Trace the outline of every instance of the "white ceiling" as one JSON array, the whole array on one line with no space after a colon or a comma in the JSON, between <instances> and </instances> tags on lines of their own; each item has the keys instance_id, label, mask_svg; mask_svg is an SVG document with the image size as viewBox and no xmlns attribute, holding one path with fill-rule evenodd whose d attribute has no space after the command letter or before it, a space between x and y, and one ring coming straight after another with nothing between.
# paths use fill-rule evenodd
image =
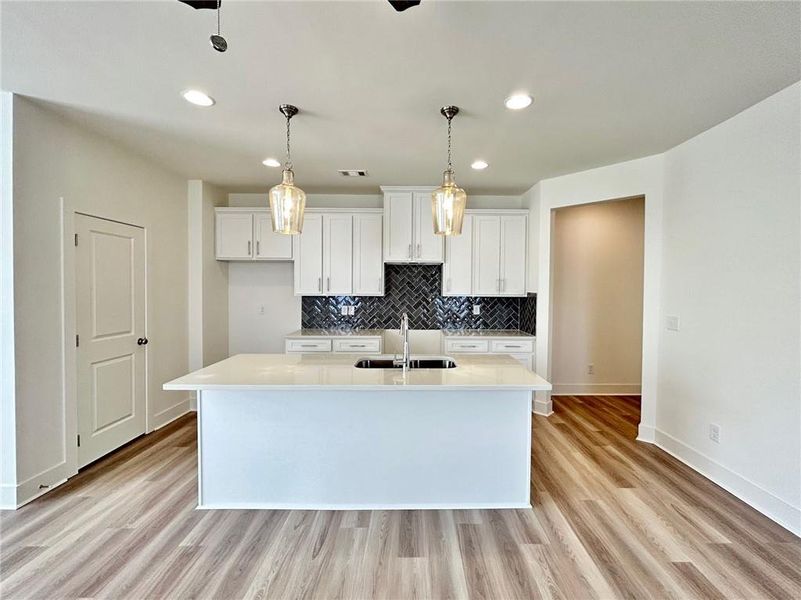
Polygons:
<instances>
[{"instance_id":1,"label":"white ceiling","mask_svg":"<svg viewBox=\"0 0 801 600\"><path fill-rule=\"evenodd\" d=\"M207 41L216 26L214 13L169 0L158 2L2 2L2 88L55 104L58 110L191 178L201 178L231 189L262 189L277 182L281 172L260 165L263 157L283 158L284 122L276 105L290 101L303 110L293 121L293 156L298 185L311 192L376 192L379 184L438 184L445 161L445 124L438 107L453 102L463 110L453 123L456 178L469 193L520 193L540 179L664 151L800 79L801 4L794 2L623 2L617 3L433 2L397 14L384 0L358 2L223 2L222 32L230 44L227 54L216 53ZM218 101L212 109L189 106L178 93L188 87L204 89ZM536 100L530 108L516 113L503 108L503 99L513 91L529 91ZM345 168L369 169L368 179L345 179L335 172ZM478 157L491 163L484 172L473 172L468 165Z\"/></svg>"}]
</instances>

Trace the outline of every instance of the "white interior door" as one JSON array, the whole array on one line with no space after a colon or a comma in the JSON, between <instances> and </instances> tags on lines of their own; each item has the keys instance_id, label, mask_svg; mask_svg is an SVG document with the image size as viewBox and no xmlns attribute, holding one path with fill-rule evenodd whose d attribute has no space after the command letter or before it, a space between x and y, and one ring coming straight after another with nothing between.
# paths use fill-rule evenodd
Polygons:
<instances>
[{"instance_id":1,"label":"white interior door","mask_svg":"<svg viewBox=\"0 0 801 600\"><path fill-rule=\"evenodd\" d=\"M443 236L435 234L434 229L431 192L414 192L415 243L413 250L415 261L430 263L443 263Z\"/></svg>"},{"instance_id":2,"label":"white interior door","mask_svg":"<svg viewBox=\"0 0 801 600\"><path fill-rule=\"evenodd\" d=\"M145 260L144 229L84 215L76 214L76 290L78 426L79 439L78 466L82 467L144 433L146 426L146 393Z\"/></svg>"},{"instance_id":3,"label":"white interior door","mask_svg":"<svg viewBox=\"0 0 801 600\"><path fill-rule=\"evenodd\" d=\"M472 294L472 271L473 219L472 215L465 215L461 235L447 236L445 240L445 261L443 267L443 296L468 296Z\"/></svg>"},{"instance_id":4,"label":"white interior door","mask_svg":"<svg viewBox=\"0 0 801 600\"><path fill-rule=\"evenodd\" d=\"M352 225L353 217L349 214L330 214L323 217L324 250L323 254L324 270L324 290L327 295L339 296L352 294L353 288L353 244Z\"/></svg>"},{"instance_id":5,"label":"white interior door","mask_svg":"<svg viewBox=\"0 0 801 600\"><path fill-rule=\"evenodd\" d=\"M495 296L500 294L500 242L501 232L499 216L473 215L473 295L480 296Z\"/></svg>"},{"instance_id":6,"label":"white interior door","mask_svg":"<svg viewBox=\"0 0 801 600\"><path fill-rule=\"evenodd\" d=\"M501 295L526 295L526 254L527 220L526 215L509 215L501 217L501 255L500 259Z\"/></svg>"},{"instance_id":7,"label":"white interior door","mask_svg":"<svg viewBox=\"0 0 801 600\"><path fill-rule=\"evenodd\" d=\"M323 286L323 214L305 214L302 234L293 236L294 272L294 279L295 295L324 295Z\"/></svg>"}]
</instances>

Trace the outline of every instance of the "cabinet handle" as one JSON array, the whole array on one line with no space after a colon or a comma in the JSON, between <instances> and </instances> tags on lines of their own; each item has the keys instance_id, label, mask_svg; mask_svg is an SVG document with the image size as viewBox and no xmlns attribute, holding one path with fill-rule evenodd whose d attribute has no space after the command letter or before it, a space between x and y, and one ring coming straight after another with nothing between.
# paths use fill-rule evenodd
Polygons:
<instances>
[{"instance_id":1,"label":"cabinet handle","mask_svg":"<svg viewBox=\"0 0 801 600\"><path fill-rule=\"evenodd\" d=\"M502 292L505 291L505 279L501 279L501 290Z\"/></svg>"},{"instance_id":2,"label":"cabinet handle","mask_svg":"<svg viewBox=\"0 0 801 600\"><path fill-rule=\"evenodd\" d=\"M350 344L349 347L354 348L363 348L367 347L366 344Z\"/></svg>"},{"instance_id":3,"label":"cabinet handle","mask_svg":"<svg viewBox=\"0 0 801 600\"><path fill-rule=\"evenodd\" d=\"M421 245L419 242L417 245L417 257L420 258L421 256Z\"/></svg>"},{"instance_id":4,"label":"cabinet handle","mask_svg":"<svg viewBox=\"0 0 801 600\"><path fill-rule=\"evenodd\" d=\"M256 255L259 256L260 254L260 241L257 240L256 243Z\"/></svg>"},{"instance_id":5,"label":"cabinet handle","mask_svg":"<svg viewBox=\"0 0 801 600\"><path fill-rule=\"evenodd\" d=\"M318 277L318 291L321 292L322 292L322 278L320 277Z\"/></svg>"},{"instance_id":6,"label":"cabinet handle","mask_svg":"<svg viewBox=\"0 0 801 600\"><path fill-rule=\"evenodd\" d=\"M448 278L447 281L447 288L446 286L447 291L450 291L451 289L451 278Z\"/></svg>"},{"instance_id":7,"label":"cabinet handle","mask_svg":"<svg viewBox=\"0 0 801 600\"><path fill-rule=\"evenodd\" d=\"M384 278L380 277L378 279L378 286L379 292L383 287L383 279Z\"/></svg>"},{"instance_id":8,"label":"cabinet handle","mask_svg":"<svg viewBox=\"0 0 801 600\"><path fill-rule=\"evenodd\" d=\"M247 252L250 257L251 254L251 241L248 241Z\"/></svg>"},{"instance_id":9,"label":"cabinet handle","mask_svg":"<svg viewBox=\"0 0 801 600\"><path fill-rule=\"evenodd\" d=\"M330 277L327 277L326 279L327 291L330 291L331 287L330 286Z\"/></svg>"},{"instance_id":10,"label":"cabinet handle","mask_svg":"<svg viewBox=\"0 0 801 600\"><path fill-rule=\"evenodd\" d=\"M412 244L409 244L408 249L408 258L413 258L413 253L412 248L413 248Z\"/></svg>"}]
</instances>

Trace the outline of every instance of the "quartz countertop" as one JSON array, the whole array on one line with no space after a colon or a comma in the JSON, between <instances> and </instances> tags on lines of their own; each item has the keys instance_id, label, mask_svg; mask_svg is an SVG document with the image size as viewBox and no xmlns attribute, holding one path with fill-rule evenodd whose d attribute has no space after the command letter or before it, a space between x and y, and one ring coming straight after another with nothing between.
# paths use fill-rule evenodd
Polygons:
<instances>
[{"instance_id":1,"label":"quartz countertop","mask_svg":"<svg viewBox=\"0 0 801 600\"><path fill-rule=\"evenodd\" d=\"M423 390L550 390L552 385L507 355L474 355L458 354L453 357L458 366L450 369L411 369L404 372L400 369L366 369L353 367L357 357L338 354L318 353L314 354L239 354L164 384L162 389L169 390L380 390L386 391Z\"/></svg>"},{"instance_id":2,"label":"quartz countertop","mask_svg":"<svg viewBox=\"0 0 801 600\"><path fill-rule=\"evenodd\" d=\"M535 339L535 335L515 329L442 329L442 335L446 337L502 337L507 338L511 337L518 338L530 338Z\"/></svg>"},{"instance_id":3,"label":"quartz countertop","mask_svg":"<svg viewBox=\"0 0 801 600\"><path fill-rule=\"evenodd\" d=\"M314 329L309 328L297 330L285 336L285 338L328 337L382 337L384 330L380 329L352 329L344 328Z\"/></svg>"}]
</instances>

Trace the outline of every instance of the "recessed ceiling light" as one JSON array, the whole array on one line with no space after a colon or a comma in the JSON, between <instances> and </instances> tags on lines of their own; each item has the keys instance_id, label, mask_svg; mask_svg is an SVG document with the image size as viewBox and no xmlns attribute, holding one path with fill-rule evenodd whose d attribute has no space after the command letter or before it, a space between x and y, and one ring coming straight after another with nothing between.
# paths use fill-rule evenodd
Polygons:
<instances>
[{"instance_id":1,"label":"recessed ceiling light","mask_svg":"<svg viewBox=\"0 0 801 600\"><path fill-rule=\"evenodd\" d=\"M268 167L277 167L281 166L281 163L277 160L273 158L268 158L263 161L262 160L262 164Z\"/></svg>"},{"instance_id":2,"label":"recessed ceiling light","mask_svg":"<svg viewBox=\"0 0 801 600\"><path fill-rule=\"evenodd\" d=\"M476 160L471 164L471 168L475 170L482 170L487 168L488 167L488 163L486 161L482 160Z\"/></svg>"},{"instance_id":3,"label":"recessed ceiling light","mask_svg":"<svg viewBox=\"0 0 801 600\"><path fill-rule=\"evenodd\" d=\"M517 110L522 109L528 107L532 103L533 99L529 95L525 94L515 94L508 97L505 101L505 106L510 109Z\"/></svg>"},{"instance_id":4,"label":"recessed ceiling light","mask_svg":"<svg viewBox=\"0 0 801 600\"><path fill-rule=\"evenodd\" d=\"M200 90L189 89L181 93L185 100L197 106L208 107L215 104L215 100Z\"/></svg>"}]
</instances>

